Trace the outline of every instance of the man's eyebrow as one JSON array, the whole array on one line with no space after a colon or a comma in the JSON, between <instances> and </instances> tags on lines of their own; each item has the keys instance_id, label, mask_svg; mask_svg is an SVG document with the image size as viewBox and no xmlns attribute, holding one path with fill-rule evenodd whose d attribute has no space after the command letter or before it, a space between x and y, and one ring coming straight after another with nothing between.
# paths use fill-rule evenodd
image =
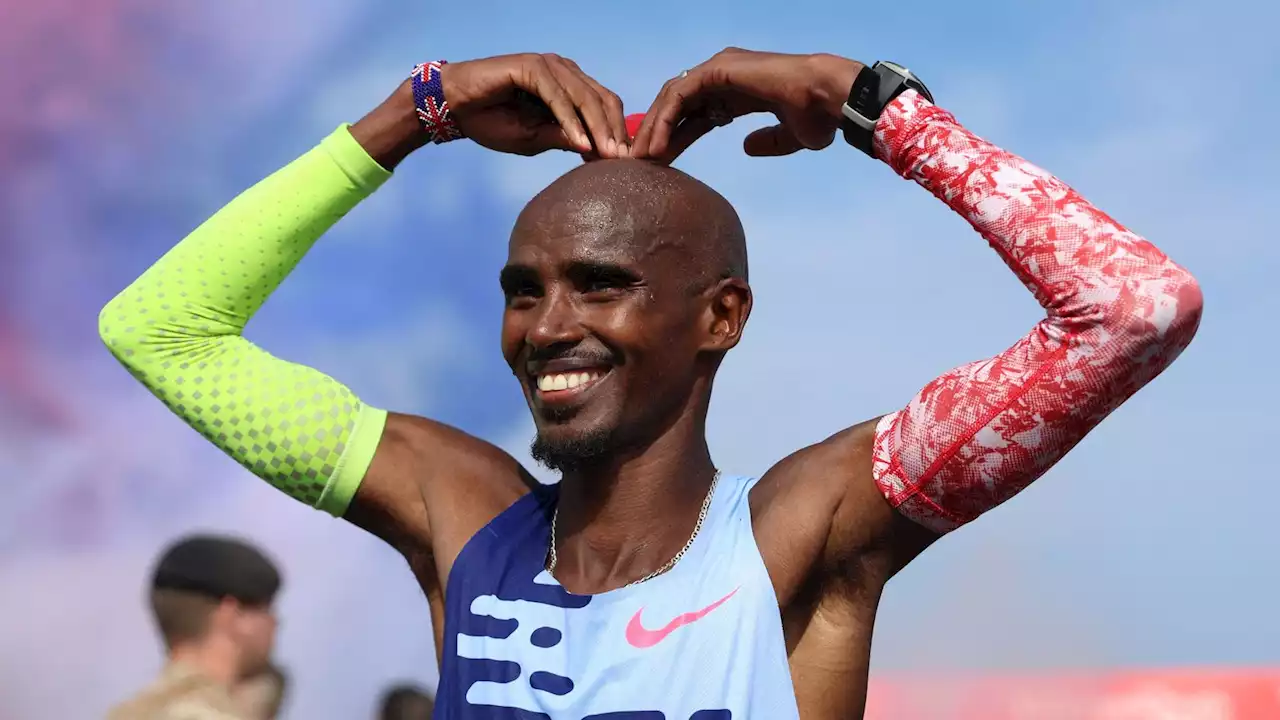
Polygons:
<instances>
[{"instance_id":1,"label":"man's eyebrow","mask_svg":"<svg viewBox=\"0 0 1280 720\"><path fill-rule=\"evenodd\" d=\"M535 270L529 266L517 264L508 264L501 271L499 277L499 281L502 288L507 291L522 285L537 283L538 276Z\"/></svg>"},{"instance_id":2,"label":"man's eyebrow","mask_svg":"<svg viewBox=\"0 0 1280 720\"><path fill-rule=\"evenodd\" d=\"M566 269L566 275L575 279L605 277L632 283L638 282L642 279L640 274L635 270L624 265L620 264L590 260L575 260L570 263Z\"/></svg>"}]
</instances>

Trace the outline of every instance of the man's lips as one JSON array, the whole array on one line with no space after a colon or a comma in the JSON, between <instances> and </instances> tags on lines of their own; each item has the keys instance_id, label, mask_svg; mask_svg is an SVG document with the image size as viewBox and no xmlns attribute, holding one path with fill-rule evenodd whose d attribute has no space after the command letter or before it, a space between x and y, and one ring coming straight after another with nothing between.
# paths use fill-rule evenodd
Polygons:
<instances>
[{"instance_id":1,"label":"man's lips","mask_svg":"<svg viewBox=\"0 0 1280 720\"><path fill-rule=\"evenodd\" d=\"M607 370L610 364L601 358L579 357L565 357L546 360L530 360L526 362L526 372L532 377L536 378L543 375L597 369Z\"/></svg>"},{"instance_id":2,"label":"man's lips","mask_svg":"<svg viewBox=\"0 0 1280 720\"><path fill-rule=\"evenodd\" d=\"M614 364L605 352L582 352L576 354L550 358L533 357L525 361L526 375L533 401L542 406L570 406L578 404L598 385L610 375Z\"/></svg>"},{"instance_id":3,"label":"man's lips","mask_svg":"<svg viewBox=\"0 0 1280 720\"><path fill-rule=\"evenodd\" d=\"M545 371L532 376L534 397L542 404L548 405L575 402L595 387L609 375L611 369L605 366L596 365L553 371Z\"/></svg>"}]
</instances>

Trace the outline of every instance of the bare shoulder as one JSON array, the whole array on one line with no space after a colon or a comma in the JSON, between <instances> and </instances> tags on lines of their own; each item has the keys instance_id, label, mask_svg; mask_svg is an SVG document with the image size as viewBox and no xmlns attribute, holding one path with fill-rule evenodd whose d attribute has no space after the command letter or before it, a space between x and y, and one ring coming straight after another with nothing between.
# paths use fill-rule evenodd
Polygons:
<instances>
[{"instance_id":1,"label":"bare shoulder","mask_svg":"<svg viewBox=\"0 0 1280 720\"><path fill-rule=\"evenodd\" d=\"M510 454L494 445L448 425L418 416L391 413L370 467L345 518L385 540L409 558L431 555L446 568L471 536L538 483Z\"/></svg>"},{"instance_id":2,"label":"bare shoulder","mask_svg":"<svg viewBox=\"0 0 1280 720\"><path fill-rule=\"evenodd\" d=\"M897 557L900 546L920 544L918 552L928 544L911 523L896 512L876 486L871 471L877 418L872 418L789 455L772 467L752 490L751 503L755 535L783 606L807 584L829 580L879 587L906 562Z\"/></svg>"}]
</instances>

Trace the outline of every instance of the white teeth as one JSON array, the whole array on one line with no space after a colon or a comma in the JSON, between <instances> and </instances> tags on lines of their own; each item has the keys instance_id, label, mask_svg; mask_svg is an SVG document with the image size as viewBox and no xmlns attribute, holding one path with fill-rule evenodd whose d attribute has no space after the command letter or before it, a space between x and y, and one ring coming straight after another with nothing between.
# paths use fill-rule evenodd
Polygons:
<instances>
[{"instance_id":1,"label":"white teeth","mask_svg":"<svg viewBox=\"0 0 1280 720\"><path fill-rule=\"evenodd\" d=\"M599 379L602 375L601 371L594 370L582 372L549 374L538 376L536 382L537 389L543 392L558 391L577 388L589 382Z\"/></svg>"}]
</instances>

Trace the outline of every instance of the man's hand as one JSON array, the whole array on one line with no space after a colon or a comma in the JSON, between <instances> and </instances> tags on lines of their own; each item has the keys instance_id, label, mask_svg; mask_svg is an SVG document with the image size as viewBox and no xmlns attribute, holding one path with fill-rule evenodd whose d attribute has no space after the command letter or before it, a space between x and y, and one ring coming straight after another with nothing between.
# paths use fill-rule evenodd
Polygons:
<instances>
[{"instance_id":1,"label":"man's hand","mask_svg":"<svg viewBox=\"0 0 1280 720\"><path fill-rule=\"evenodd\" d=\"M578 153L588 157L614 158L629 156L628 137L620 98L586 74L572 61L553 54L527 54L501 56L446 64L440 69L444 96L463 135L481 145L497 151L532 156L554 148ZM428 140L416 117L411 82L406 80L389 99L350 128L353 136L376 161L389 170Z\"/></svg>"},{"instance_id":2,"label":"man's hand","mask_svg":"<svg viewBox=\"0 0 1280 720\"><path fill-rule=\"evenodd\" d=\"M628 139L621 99L585 73L571 60L552 54L518 54L447 64L441 70L444 95L459 126L467 137L488 148L509 153L533 155L552 149L594 154L607 159L628 156Z\"/></svg>"},{"instance_id":3,"label":"man's hand","mask_svg":"<svg viewBox=\"0 0 1280 720\"><path fill-rule=\"evenodd\" d=\"M803 149L819 150L830 145L840 124L840 110L862 65L854 60L826 54L798 55L757 52L729 47L681 76L667 82L649 109L632 145L632 155L670 163L700 137L738 117L755 112L772 112L779 124L754 131L744 141L744 150L751 156L782 156Z\"/></svg>"}]
</instances>

